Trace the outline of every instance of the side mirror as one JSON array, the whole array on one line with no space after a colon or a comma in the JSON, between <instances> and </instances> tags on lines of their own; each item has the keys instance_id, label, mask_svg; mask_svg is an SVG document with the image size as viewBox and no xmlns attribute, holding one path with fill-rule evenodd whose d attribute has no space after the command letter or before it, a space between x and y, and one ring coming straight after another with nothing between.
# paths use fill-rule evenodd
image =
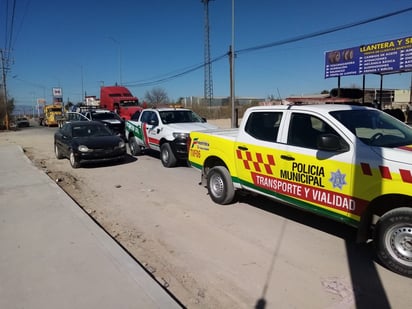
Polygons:
<instances>
[{"instance_id":1,"label":"side mirror","mask_svg":"<svg viewBox=\"0 0 412 309\"><path fill-rule=\"evenodd\" d=\"M318 149L326 151L345 151L347 147L344 147L341 143L341 138L338 136L334 134L321 134L318 138L317 143Z\"/></svg>"},{"instance_id":2,"label":"side mirror","mask_svg":"<svg viewBox=\"0 0 412 309\"><path fill-rule=\"evenodd\" d=\"M149 122L150 125L157 126L158 125L158 121L154 119L151 119Z\"/></svg>"}]
</instances>

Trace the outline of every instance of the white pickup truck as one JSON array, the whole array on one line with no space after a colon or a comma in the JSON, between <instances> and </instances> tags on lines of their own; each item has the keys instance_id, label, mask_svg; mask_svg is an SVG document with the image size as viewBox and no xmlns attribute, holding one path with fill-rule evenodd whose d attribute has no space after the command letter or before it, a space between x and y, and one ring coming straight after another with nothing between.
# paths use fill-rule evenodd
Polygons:
<instances>
[{"instance_id":1,"label":"white pickup truck","mask_svg":"<svg viewBox=\"0 0 412 309\"><path fill-rule=\"evenodd\" d=\"M177 108L161 108L153 109L149 108L136 113L130 119L126 121L125 130L125 136L129 143L129 147L132 155L136 156L141 154L145 149L149 149L160 152L160 157L162 164L166 167L174 167L180 161L187 160L187 139L191 130L199 130L216 129L216 126L207 123L205 119L201 117L189 109Z\"/></svg>"},{"instance_id":2,"label":"white pickup truck","mask_svg":"<svg viewBox=\"0 0 412 309\"><path fill-rule=\"evenodd\" d=\"M208 193L213 201L219 204L230 204L235 198L236 191L243 190L266 196L279 202L313 212L356 227L358 232L358 242L373 239L377 254L383 264L393 271L412 277L412 128L380 110L358 106L325 104L317 105L255 107L247 110L238 129L217 130L205 132L192 132L190 136L189 163L202 172L202 182L207 184Z\"/></svg>"}]
</instances>

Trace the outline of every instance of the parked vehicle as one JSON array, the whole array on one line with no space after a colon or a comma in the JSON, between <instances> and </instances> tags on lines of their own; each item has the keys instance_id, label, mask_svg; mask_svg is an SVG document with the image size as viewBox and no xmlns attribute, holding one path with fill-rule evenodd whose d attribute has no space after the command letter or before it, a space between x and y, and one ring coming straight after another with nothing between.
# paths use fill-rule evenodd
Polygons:
<instances>
[{"instance_id":1,"label":"parked vehicle","mask_svg":"<svg viewBox=\"0 0 412 309\"><path fill-rule=\"evenodd\" d=\"M60 121L63 117L62 105L59 103L54 103L56 104L46 105L43 108L43 113L39 118L39 125L50 126L58 126Z\"/></svg>"},{"instance_id":2,"label":"parked vehicle","mask_svg":"<svg viewBox=\"0 0 412 309\"><path fill-rule=\"evenodd\" d=\"M125 126L125 120L119 117L119 115L114 112L108 110L91 108L80 109L80 112L67 112L65 116L65 121L98 121L102 123L106 126L115 134L123 138L124 140Z\"/></svg>"},{"instance_id":3,"label":"parked vehicle","mask_svg":"<svg viewBox=\"0 0 412 309\"><path fill-rule=\"evenodd\" d=\"M179 161L187 161L187 141L190 131L195 130L201 130L214 129L217 127L207 123L205 119L201 117L189 109L177 108L159 108L157 109L146 109L137 112L133 115L131 120L126 121L126 126L125 135L129 143L130 150L133 155L141 155L143 150L150 149L159 152L162 164L166 167L174 167Z\"/></svg>"},{"instance_id":4,"label":"parked vehicle","mask_svg":"<svg viewBox=\"0 0 412 309\"><path fill-rule=\"evenodd\" d=\"M105 86L100 88L100 108L109 110L117 113L122 119L129 120L133 114L137 111L142 110L142 107L140 106L138 98L132 95L130 91L126 87L120 86Z\"/></svg>"},{"instance_id":5,"label":"parked vehicle","mask_svg":"<svg viewBox=\"0 0 412 309\"><path fill-rule=\"evenodd\" d=\"M83 163L88 162L121 161L125 159L126 152L125 142L118 136L113 134L106 126L99 122L95 121L68 121L62 125L54 135L54 143L55 155L57 159L68 158L72 167L76 168L80 167Z\"/></svg>"},{"instance_id":6,"label":"parked vehicle","mask_svg":"<svg viewBox=\"0 0 412 309\"><path fill-rule=\"evenodd\" d=\"M30 125L29 120L25 117L20 117L16 118L15 122L16 126L20 128L23 127L29 127Z\"/></svg>"},{"instance_id":7,"label":"parked vehicle","mask_svg":"<svg viewBox=\"0 0 412 309\"><path fill-rule=\"evenodd\" d=\"M239 129L217 130L205 132L191 132L190 137L189 163L201 172L202 182L207 184L208 193L213 201L219 204L229 204L234 200L236 191L243 190L266 196L280 202L340 221L357 228L357 238L358 242L373 240L378 258L387 268L412 278L412 128L384 112L368 107L332 104L316 105L257 107L247 109Z\"/></svg>"},{"instance_id":8,"label":"parked vehicle","mask_svg":"<svg viewBox=\"0 0 412 309\"><path fill-rule=\"evenodd\" d=\"M97 109L95 110L91 110L81 113L84 115L89 119L94 121L98 121L102 123L108 127L113 133L124 138L125 128L125 120L123 119L116 113L108 110Z\"/></svg>"}]
</instances>

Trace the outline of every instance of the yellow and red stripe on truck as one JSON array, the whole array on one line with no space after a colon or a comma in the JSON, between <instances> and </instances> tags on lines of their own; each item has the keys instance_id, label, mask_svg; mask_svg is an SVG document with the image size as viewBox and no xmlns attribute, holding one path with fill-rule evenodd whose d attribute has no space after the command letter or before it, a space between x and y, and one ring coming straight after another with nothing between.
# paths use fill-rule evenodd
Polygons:
<instances>
[{"instance_id":1,"label":"yellow and red stripe on truck","mask_svg":"<svg viewBox=\"0 0 412 309\"><path fill-rule=\"evenodd\" d=\"M379 196L389 193L405 192L399 185L412 184L412 178L411 171L402 169L396 170L391 169L387 166L372 166L366 161L355 165L350 162L340 162L332 160L318 160L310 156L298 153L293 153L295 161L288 161L281 158L281 152L275 149L253 145L245 145L248 150L241 150L235 145L233 152L227 151L228 147L233 149L234 145L232 140L214 136L210 134L204 136L200 133L196 133L190 145L190 157L192 166L201 169L206 159L211 156L216 157L223 161L228 169L235 187L245 187L316 212L321 212L327 215L356 226L370 201ZM234 157L227 157L227 153L232 153ZM209 150L213 148L213 153Z\"/></svg>"}]
</instances>

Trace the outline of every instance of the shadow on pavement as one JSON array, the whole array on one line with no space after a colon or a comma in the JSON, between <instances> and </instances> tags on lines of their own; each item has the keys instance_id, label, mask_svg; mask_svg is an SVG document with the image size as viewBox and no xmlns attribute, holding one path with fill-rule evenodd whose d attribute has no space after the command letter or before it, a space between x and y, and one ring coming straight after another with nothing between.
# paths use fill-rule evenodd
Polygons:
<instances>
[{"instance_id":1,"label":"shadow on pavement","mask_svg":"<svg viewBox=\"0 0 412 309\"><path fill-rule=\"evenodd\" d=\"M308 226L343 239L345 242L348 264L353 288L354 302L357 308L390 308L389 301L379 275L376 268L374 251L372 242L365 244L360 244L356 243L356 229L345 224L314 214L292 207L277 203L265 197L247 194L240 194L237 201L247 204L292 221ZM278 247L274 253L271 266L268 272L267 281L264 285L262 296L256 302L255 308L260 309L266 308L266 302L265 295L275 259L277 255Z\"/></svg>"}]
</instances>

